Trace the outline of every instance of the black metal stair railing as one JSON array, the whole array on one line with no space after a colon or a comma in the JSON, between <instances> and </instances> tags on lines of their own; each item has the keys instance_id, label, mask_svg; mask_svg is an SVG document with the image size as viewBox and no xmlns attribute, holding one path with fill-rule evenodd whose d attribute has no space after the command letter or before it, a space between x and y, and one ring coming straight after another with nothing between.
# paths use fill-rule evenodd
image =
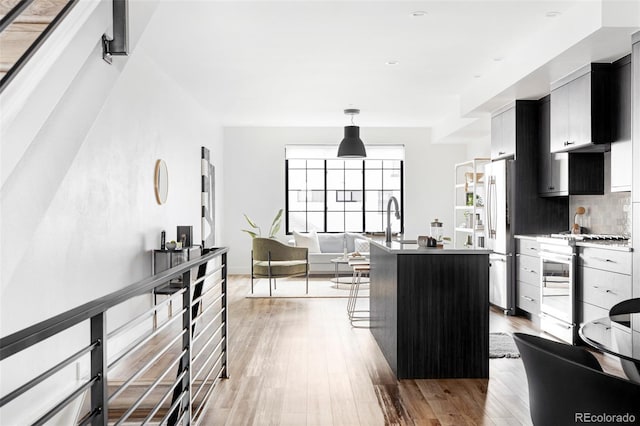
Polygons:
<instances>
[{"instance_id":1,"label":"black metal stair railing","mask_svg":"<svg viewBox=\"0 0 640 426\"><path fill-rule=\"evenodd\" d=\"M82 347L74 351L69 343L69 352L63 360L0 397L0 409L4 409L17 399L26 397L46 380L83 359L90 365L90 374L71 390L56 395L57 399L32 424L45 424L83 395L87 397L77 424L105 425L110 424L152 423L172 425L199 423L214 388L220 379L227 377L227 248L215 248L197 258L147 278L108 295L92 301L0 339L0 363L23 356L30 349L53 337L63 340L61 334L79 325L85 325L86 342L73 342ZM177 279L183 284L178 292L108 332L109 313L114 308L137 297L149 294ZM180 301L180 311L158 321L158 316L163 315L168 304ZM111 348L115 340L124 349L114 352Z\"/></svg>"}]
</instances>

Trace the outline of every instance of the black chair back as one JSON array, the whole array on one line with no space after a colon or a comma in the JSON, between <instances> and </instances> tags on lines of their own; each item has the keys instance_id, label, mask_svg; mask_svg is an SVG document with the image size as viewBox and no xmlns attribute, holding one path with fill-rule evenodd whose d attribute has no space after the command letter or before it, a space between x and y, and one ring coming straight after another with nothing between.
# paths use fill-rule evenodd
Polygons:
<instances>
[{"instance_id":1,"label":"black chair back","mask_svg":"<svg viewBox=\"0 0 640 426\"><path fill-rule=\"evenodd\" d=\"M514 339L519 350L525 367L528 383L530 412L533 423L540 426L567 425L586 423L594 425L601 424L638 424L640 420L640 385L602 372L600 365L593 355L581 348L556 342L536 336L519 333L514 333Z\"/></svg>"},{"instance_id":2,"label":"black chair back","mask_svg":"<svg viewBox=\"0 0 640 426\"><path fill-rule=\"evenodd\" d=\"M630 299L620 302L612 307L609 312L610 316L622 314L632 313L636 313L640 312L640 298L633 298L635 299Z\"/></svg>"}]
</instances>

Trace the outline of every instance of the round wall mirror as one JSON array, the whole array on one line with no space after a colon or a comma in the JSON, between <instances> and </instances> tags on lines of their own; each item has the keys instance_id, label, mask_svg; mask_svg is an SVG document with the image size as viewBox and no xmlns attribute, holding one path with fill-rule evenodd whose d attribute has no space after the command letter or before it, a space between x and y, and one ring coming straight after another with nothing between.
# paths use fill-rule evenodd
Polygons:
<instances>
[{"instance_id":1,"label":"round wall mirror","mask_svg":"<svg viewBox=\"0 0 640 426\"><path fill-rule=\"evenodd\" d=\"M156 200L160 205L165 203L167 199L168 193L168 172L166 164L163 160L159 159L156 161L155 168L154 180L155 192Z\"/></svg>"}]
</instances>

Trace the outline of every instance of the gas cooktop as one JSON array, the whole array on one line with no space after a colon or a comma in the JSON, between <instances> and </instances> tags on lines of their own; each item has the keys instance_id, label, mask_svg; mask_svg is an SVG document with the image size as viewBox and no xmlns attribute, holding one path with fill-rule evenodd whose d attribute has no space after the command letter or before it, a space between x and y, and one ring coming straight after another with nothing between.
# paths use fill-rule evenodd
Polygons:
<instances>
[{"instance_id":1,"label":"gas cooktop","mask_svg":"<svg viewBox=\"0 0 640 426\"><path fill-rule=\"evenodd\" d=\"M603 234L551 234L550 237L555 238L566 240L581 241L625 241L629 239L629 238L623 235Z\"/></svg>"}]
</instances>

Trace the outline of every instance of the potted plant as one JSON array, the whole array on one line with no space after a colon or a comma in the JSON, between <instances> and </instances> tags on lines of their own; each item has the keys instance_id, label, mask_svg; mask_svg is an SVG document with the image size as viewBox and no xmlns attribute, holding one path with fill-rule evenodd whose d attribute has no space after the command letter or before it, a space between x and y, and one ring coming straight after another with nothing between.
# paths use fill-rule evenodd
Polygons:
<instances>
[{"instance_id":1,"label":"potted plant","mask_svg":"<svg viewBox=\"0 0 640 426\"><path fill-rule=\"evenodd\" d=\"M280 209L273 220L270 228L269 233L267 238L274 238L277 233L280 229L281 225L283 209ZM244 217L248 223L250 227L257 230L257 232L246 229L242 229L242 231L247 233L253 238L262 237L261 232L261 228L252 220L244 213Z\"/></svg>"}]
</instances>

